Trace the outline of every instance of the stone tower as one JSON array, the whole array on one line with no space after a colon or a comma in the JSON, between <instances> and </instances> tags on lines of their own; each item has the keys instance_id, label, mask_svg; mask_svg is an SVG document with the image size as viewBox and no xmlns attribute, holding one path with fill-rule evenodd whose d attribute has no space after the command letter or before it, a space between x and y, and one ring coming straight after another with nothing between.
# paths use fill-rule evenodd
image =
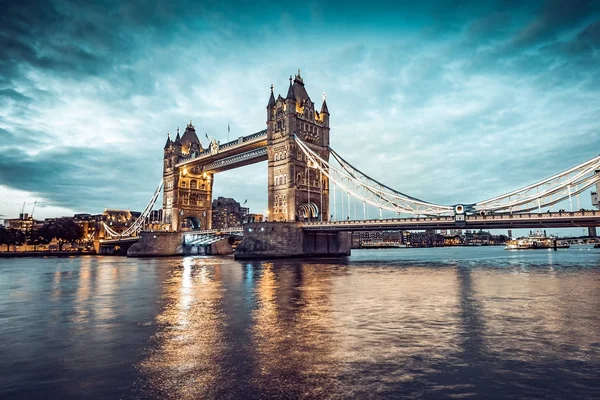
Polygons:
<instances>
[{"instance_id":1,"label":"stone tower","mask_svg":"<svg viewBox=\"0 0 600 400\"><path fill-rule=\"evenodd\" d=\"M188 169L184 166L177 166L184 158L200 154L204 149L196 134L194 127L190 121L182 137L177 129L177 137L172 141L169 134L164 150L163 187L163 213L164 223L169 224L172 231L177 231L189 229L211 229L212 211L211 207L213 178L212 174L203 173L196 168Z\"/></svg>"},{"instance_id":2,"label":"stone tower","mask_svg":"<svg viewBox=\"0 0 600 400\"><path fill-rule=\"evenodd\" d=\"M291 75L289 86L285 99L280 95L275 99L272 85L267 111L268 188L269 221L282 221L329 220L329 180L317 170L309 166L305 157L294 141L294 133L323 159L329 161L329 114L325 98L319 111L317 111L306 90L299 70L293 80Z\"/></svg>"}]
</instances>

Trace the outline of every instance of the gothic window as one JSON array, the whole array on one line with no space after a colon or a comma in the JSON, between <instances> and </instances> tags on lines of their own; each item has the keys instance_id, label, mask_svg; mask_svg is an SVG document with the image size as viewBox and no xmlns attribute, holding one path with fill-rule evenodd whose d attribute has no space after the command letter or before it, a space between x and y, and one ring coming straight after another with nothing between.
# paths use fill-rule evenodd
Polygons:
<instances>
[{"instance_id":1,"label":"gothic window","mask_svg":"<svg viewBox=\"0 0 600 400\"><path fill-rule=\"evenodd\" d=\"M206 186L205 184L202 184L201 189L204 190L205 190Z\"/></svg>"},{"instance_id":2,"label":"gothic window","mask_svg":"<svg viewBox=\"0 0 600 400\"><path fill-rule=\"evenodd\" d=\"M195 180L191 180L190 183L190 188L193 189L197 189L197 181Z\"/></svg>"},{"instance_id":3,"label":"gothic window","mask_svg":"<svg viewBox=\"0 0 600 400\"><path fill-rule=\"evenodd\" d=\"M279 153L275 153L274 161L279 161Z\"/></svg>"},{"instance_id":4,"label":"gothic window","mask_svg":"<svg viewBox=\"0 0 600 400\"><path fill-rule=\"evenodd\" d=\"M279 185L279 176L276 176L275 179L275 185Z\"/></svg>"},{"instance_id":5,"label":"gothic window","mask_svg":"<svg viewBox=\"0 0 600 400\"><path fill-rule=\"evenodd\" d=\"M284 174L283 177L283 184L287 184L287 174Z\"/></svg>"},{"instance_id":6,"label":"gothic window","mask_svg":"<svg viewBox=\"0 0 600 400\"><path fill-rule=\"evenodd\" d=\"M182 180L181 182L181 186L182 188L186 188L186 181Z\"/></svg>"}]
</instances>

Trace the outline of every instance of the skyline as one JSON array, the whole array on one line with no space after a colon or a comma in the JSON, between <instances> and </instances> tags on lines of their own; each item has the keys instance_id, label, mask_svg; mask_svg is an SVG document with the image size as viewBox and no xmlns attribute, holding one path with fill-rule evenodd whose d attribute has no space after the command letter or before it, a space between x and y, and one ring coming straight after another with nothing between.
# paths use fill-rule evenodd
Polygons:
<instances>
[{"instance_id":1,"label":"skyline","mask_svg":"<svg viewBox=\"0 0 600 400\"><path fill-rule=\"evenodd\" d=\"M439 2L401 7L388 3L376 3L366 11L356 2L330 3L327 7L312 3L291 11L279 10L266 3L183 3L154 6L141 2L84 6L67 2L9 4L0 22L0 217L13 218L25 200L40 199L35 214L41 218L79 212L100 213L104 208L143 209L162 176L162 150L167 134L193 121L201 141L207 134L225 143L230 125L230 139L263 130L270 85L285 97L289 75L301 69L310 98L318 105L325 91L331 116L331 146L356 167L393 188L431 202L446 204L483 200L552 175L597 155L600 142L600 5L591 1L493 2ZM266 162L216 175L213 195L246 200L252 212L262 213L266 206Z\"/></svg>"}]
</instances>

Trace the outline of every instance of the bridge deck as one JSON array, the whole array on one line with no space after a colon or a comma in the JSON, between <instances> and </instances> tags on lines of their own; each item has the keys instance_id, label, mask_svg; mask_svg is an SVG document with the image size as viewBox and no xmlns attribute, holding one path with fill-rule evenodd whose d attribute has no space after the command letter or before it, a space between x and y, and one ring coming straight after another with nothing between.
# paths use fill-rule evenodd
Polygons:
<instances>
[{"instance_id":1,"label":"bridge deck","mask_svg":"<svg viewBox=\"0 0 600 400\"><path fill-rule=\"evenodd\" d=\"M587 210L575 212L538 213L516 214L497 214L484 216L474 215L465 216L465 221L457 221L454 216L368 220L359 220L316 222L309 222L302 224L302 229L309 231L335 231L402 230L451 229L505 229L528 228L554 228L600 226L600 211Z\"/></svg>"}]
</instances>

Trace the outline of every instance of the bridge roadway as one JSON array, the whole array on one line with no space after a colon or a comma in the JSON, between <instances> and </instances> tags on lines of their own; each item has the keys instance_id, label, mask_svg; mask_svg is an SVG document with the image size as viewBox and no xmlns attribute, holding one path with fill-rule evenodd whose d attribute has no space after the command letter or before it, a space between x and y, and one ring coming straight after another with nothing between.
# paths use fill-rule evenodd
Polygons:
<instances>
[{"instance_id":1,"label":"bridge roadway","mask_svg":"<svg viewBox=\"0 0 600 400\"><path fill-rule=\"evenodd\" d=\"M600 226L600 210L586 210L585 211L540 213L512 214L507 213L488 215L466 215L463 220L457 220L456 216L385 219L336 221L318 222L307 222L302 224L302 229L306 231L354 231L387 230L470 229L487 229L552 228L583 227Z\"/></svg>"}]
</instances>

